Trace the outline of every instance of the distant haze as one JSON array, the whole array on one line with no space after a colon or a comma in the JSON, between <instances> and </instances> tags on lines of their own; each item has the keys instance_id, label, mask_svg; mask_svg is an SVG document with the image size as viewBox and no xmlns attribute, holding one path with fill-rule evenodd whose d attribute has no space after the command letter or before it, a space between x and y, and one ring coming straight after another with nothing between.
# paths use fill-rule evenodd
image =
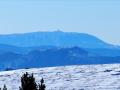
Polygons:
<instances>
[{"instance_id":1,"label":"distant haze","mask_svg":"<svg viewBox=\"0 0 120 90\"><path fill-rule=\"evenodd\" d=\"M107 42L115 44L120 45L120 11L120 1L118 0L55 0L23 0L19 1L11 0L7 0L5 1L0 1L0 34L20 33L30 32L43 31L54 31L59 29L66 32L77 32L86 33L94 35L103 40Z\"/></svg>"}]
</instances>

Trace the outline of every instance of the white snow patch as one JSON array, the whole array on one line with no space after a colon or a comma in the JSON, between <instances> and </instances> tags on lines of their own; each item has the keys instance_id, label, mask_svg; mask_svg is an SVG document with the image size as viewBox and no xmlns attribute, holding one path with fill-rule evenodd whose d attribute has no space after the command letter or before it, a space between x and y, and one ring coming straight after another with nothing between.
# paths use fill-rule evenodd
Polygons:
<instances>
[{"instance_id":1,"label":"white snow patch","mask_svg":"<svg viewBox=\"0 0 120 90\"><path fill-rule=\"evenodd\" d=\"M120 90L120 64L110 64L106 65L106 64L104 65L82 65L70 66L54 67L42 68L36 69L38 68L30 69L23 69L19 70L9 71L0 72L0 85L2 88L4 84L6 84L8 89L9 90L19 90L20 83L20 79L22 75L26 72L31 73L33 73L36 79L37 83L39 83L40 79L43 77L45 81L45 83L47 87L46 89L49 90Z\"/></svg>"}]
</instances>

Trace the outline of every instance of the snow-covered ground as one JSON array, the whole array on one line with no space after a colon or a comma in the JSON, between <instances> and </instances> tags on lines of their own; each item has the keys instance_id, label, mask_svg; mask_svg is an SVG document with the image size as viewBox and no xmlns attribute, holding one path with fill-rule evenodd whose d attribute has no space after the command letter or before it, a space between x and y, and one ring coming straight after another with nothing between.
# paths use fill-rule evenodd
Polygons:
<instances>
[{"instance_id":1,"label":"snow-covered ground","mask_svg":"<svg viewBox=\"0 0 120 90\"><path fill-rule=\"evenodd\" d=\"M6 84L8 88L8 90L19 90L20 82L20 77L21 77L23 73L27 72L32 73L34 73L35 78L36 76L36 81L39 82L42 76L44 78L46 86L47 86L46 90L120 90L120 64L110 64L108 65L88 65L72 66L54 67L44 68L34 69L30 69L24 70L26 69L12 71L0 72L0 87L3 87L4 84Z\"/></svg>"}]
</instances>

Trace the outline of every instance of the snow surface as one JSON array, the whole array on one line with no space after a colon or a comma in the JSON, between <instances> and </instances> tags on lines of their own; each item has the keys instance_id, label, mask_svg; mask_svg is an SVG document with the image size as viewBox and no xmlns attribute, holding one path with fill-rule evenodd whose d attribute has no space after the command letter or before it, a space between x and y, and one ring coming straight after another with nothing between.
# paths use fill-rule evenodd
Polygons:
<instances>
[{"instance_id":1,"label":"snow surface","mask_svg":"<svg viewBox=\"0 0 120 90\"><path fill-rule=\"evenodd\" d=\"M8 71L0 72L0 85L2 88L4 84L6 84L8 88L8 90L19 90L20 82L20 77L26 72L33 73L36 78L36 81L39 82L42 77L44 78L46 86L47 86L46 90L120 90L120 64L110 64L106 65L87 65L71 66L53 67L35 69L24 69L20 70Z\"/></svg>"}]
</instances>

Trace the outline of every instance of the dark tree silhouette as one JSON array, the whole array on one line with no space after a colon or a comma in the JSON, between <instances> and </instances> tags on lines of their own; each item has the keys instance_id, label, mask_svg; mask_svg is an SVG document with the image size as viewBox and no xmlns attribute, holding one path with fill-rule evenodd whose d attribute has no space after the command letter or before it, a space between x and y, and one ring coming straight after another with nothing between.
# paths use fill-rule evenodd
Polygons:
<instances>
[{"instance_id":1,"label":"dark tree silhouette","mask_svg":"<svg viewBox=\"0 0 120 90\"><path fill-rule=\"evenodd\" d=\"M31 75L26 72L21 78L21 85L20 90L37 90L37 85L35 81L35 79L32 73Z\"/></svg>"},{"instance_id":2,"label":"dark tree silhouette","mask_svg":"<svg viewBox=\"0 0 120 90\"><path fill-rule=\"evenodd\" d=\"M21 78L21 87L19 87L19 90L45 90L46 87L44 83L44 79L42 78L40 82L41 83L37 85L35 81L35 79L32 73L31 75L26 72L27 73L23 74L23 76ZM7 90L6 84L5 86L4 84L3 90ZM0 89L1 90L1 87Z\"/></svg>"},{"instance_id":3,"label":"dark tree silhouette","mask_svg":"<svg viewBox=\"0 0 120 90\"><path fill-rule=\"evenodd\" d=\"M4 84L3 90L7 90L6 84L5 86Z\"/></svg>"},{"instance_id":4,"label":"dark tree silhouette","mask_svg":"<svg viewBox=\"0 0 120 90\"><path fill-rule=\"evenodd\" d=\"M44 83L44 79L42 78L40 82L41 83L37 85L35 81L35 79L32 73L31 75L26 72L21 78L21 87L19 87L19 90L45 90L46 87Z\"/></svg>"},{"instance_id":5,"label":"dark tree silhouette","mask_svg":"<svg viewBox=\"0 0 120 90\"><path fill-rule=\"evenodd\" d=\"M46 87L44 83L44 79L42 78L39 85L39 89L37 90L45 90Z\"/></svg>"}]
</instances>

